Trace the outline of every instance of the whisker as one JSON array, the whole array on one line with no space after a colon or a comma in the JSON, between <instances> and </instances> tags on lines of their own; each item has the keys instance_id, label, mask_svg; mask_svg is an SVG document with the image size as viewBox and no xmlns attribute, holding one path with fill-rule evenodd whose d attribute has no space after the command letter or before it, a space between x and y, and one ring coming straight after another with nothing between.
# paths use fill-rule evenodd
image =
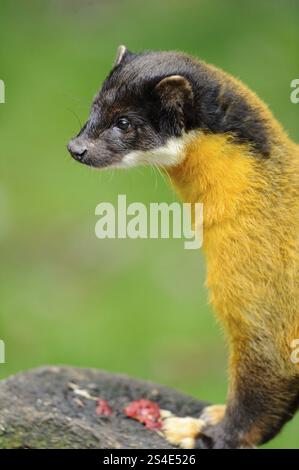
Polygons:
<instances>
[{"instance_id":1,"label":"whisker","mask_svg":"<svg viewBox=\"0 0 299 470\"><path fill-rule=\"evenodd\" d=\"M73 109L67 108L67 109L76 119L80 127L81 130L82 127L82 123L79 117L75 111Z\"/></svg>"}]
</instances>

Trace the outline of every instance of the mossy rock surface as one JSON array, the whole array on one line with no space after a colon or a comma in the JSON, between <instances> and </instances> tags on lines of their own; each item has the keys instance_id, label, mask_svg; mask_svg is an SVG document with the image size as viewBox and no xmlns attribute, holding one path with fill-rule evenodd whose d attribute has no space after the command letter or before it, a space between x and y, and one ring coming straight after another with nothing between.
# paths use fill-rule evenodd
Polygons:
<instances>
[{"instance_id":1,"label":"mossy rock surface","mask_svg":"<svg viewBox=\"0 0 299 470\"><path fill-rule=\"evenodd\" d=\"M99 370L68 367L44 367L18 374L0 382L0 448L70 448L110 449L125 448L166 449L172 447L155 432L147 429L141 424L126 417L123 412L124 407L132 401L147 398L159 404L162 408L167 409L180 416L198 416L205 403L171 389L152 383L134 379L124 375L112 374ZM113 411L113 416L104 417L96 415L96 400L84 397L84 393L90 396L107 400ZM74 392L74 388L79 388L79 392Z\"/></svg>"}]
</instances>

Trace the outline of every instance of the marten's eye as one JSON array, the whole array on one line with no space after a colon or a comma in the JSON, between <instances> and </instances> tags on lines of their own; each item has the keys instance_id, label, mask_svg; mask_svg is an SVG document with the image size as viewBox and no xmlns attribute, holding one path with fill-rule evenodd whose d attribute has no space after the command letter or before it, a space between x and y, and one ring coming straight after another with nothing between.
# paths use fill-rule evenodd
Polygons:
<instances>
[{"instance_id":1,"label":"marten's eye","mask_svg":"<svg viewBox=\"0 0 299 470\"><path fill-rule=\"evenodd\" d=\"M130 121L126 118L119 118L116 123L116 126L123 131L127 131L132 127Z\"/></svg>"}]
</instances>

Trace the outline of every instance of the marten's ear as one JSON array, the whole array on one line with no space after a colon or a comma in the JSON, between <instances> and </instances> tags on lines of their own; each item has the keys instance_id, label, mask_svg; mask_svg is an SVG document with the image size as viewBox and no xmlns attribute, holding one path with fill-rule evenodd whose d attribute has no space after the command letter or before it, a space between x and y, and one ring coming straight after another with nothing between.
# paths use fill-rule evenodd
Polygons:
<instances>
[{"instance_id":1,"label":"marten's ear","mask_svg":"<svg viewBox=\"0 0 299 470\"><path fill-rule=\"evenodd\" d=\"M120 45L117 49L117 52L116 57L114 62L114 66L116 66L127 59L131 56L133 56L133 55L124 45Z\"/></svg>"},{"instance_id":2,"label":"marten's ear","mask_svg":"<svg viewBox=\"0 0 299 470\"><path fill-rule=\"evenodd\" d=\"M168 131L173 134L180 135L182 131L186 126L186 115L188 110L192 106L193 98L193 94L192 87L188 80L184 77L179 75L172 75L161 80L155 87L155 91L159 98L161 104L162 114L164 114L164 126L168 127Z\"/></svg>"}]
</instances>

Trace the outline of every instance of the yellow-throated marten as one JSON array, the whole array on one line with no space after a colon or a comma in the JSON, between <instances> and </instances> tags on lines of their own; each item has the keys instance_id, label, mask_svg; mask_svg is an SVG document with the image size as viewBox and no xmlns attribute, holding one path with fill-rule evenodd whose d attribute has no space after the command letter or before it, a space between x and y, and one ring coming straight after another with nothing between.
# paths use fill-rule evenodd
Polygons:
<instances>
[{"instance_id":1,"label":"yellow-throated marten","mask_svg":"<svg viewBox=\"0 0 299 470\"><path fill-rule=\"evenodd\" d=\"M277 434L285 422L292 417L299 405L299 367L291 359L291 342L299 336L299 146L291 141L264 103L240 82L222 71L182 53L172 52L148 52L135 54L120 45L114 67L93 103L89 119L77 137L70 142L68 148L75 160L97 168L112 167L125 168L142 164L160 165L169 175L183 201L204 203L204 249L207 261L207 285L210 291L211 301L228 334L230 349L230 378L227 406L208 407L198 419L169 417L164 427L167 438L173 443L184 446L219 448L252 447L265 442Z\"/></svg>"}]
</instances>

